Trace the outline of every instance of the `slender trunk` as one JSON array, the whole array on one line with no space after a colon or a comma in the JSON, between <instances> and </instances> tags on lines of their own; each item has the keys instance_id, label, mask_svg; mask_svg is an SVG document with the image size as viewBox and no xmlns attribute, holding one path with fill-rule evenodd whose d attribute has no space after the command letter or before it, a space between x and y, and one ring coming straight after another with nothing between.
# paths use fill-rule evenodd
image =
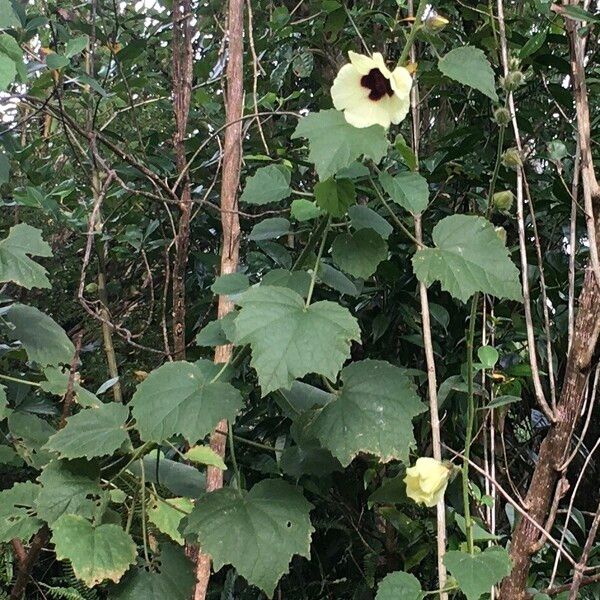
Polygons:
<instances>
[{"instance_id":1,"label":"slender trunk","mask_svg":"<svg viewBox=\"0 0 600 600\"><path fill-rule=\"evenodd\" d=\"M176 131L174 137L174 146L177 170L180 179L179 188L179 201L180 215L177 235L175 241L175 257L173 265L172 285L173 299L173 333L174 359L179 360L185 359L185 276L188 260L191 208L191 194L189 173L186 160L185 139L191 98L193 53L192 46L193 28L190 24L191 16L191 0L175 0L173 4L173 57L172 61L174 110L176 125Z\"/></svg>"},{"instance_id":2,"label":"slender trunk","mask_svg":"<svg viewBox=\"0 0 600 600\"><path fill-rule=\"evenodd\" d=\"M229 0L228 21L228 47L229 51L227 69L226 122L230 124L226 129L223 151L221 195L221 208L222 242L220 271L221 275L236 272L238 264L239 256L240 226L238 212L238 189L240 176L241 160L243 97L243 24L244 0ZM197 579L194 600L205 600L210 576L210 557L206 554L200 553L197 560ZM225 432L228 428L227 421L223 420L217 426L211 437L211 448L221 456L225 454L226 436L219 432ZM209 466L207 472L207 492L213 491L223 486L223 471ZM214 362L225 363L231 359L233 349L231 345L224 345L216 348ZM218 317L222 318L233 309L233 305L227 296L219 296L218 305Z\"/></svg>"}]
</instances>

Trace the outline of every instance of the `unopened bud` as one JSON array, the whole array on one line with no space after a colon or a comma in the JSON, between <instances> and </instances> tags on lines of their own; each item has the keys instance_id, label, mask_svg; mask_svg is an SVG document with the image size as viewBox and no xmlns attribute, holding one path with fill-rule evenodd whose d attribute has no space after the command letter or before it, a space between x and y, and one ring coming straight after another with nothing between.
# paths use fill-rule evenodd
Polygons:
<instances>
[{"instance_id":1,"label":"unopened bud","mask_svg":"<svg viewBox=\"0 0 600 600\"><path fill-rule=\"evenodd\" d=\"M424 20L423 25L425 29L429 32L434 33L438 32L442 30L449 24L449 20L442 16L436 13L433 13Z\"/></svg>"},{"instance_id":2,"label":"unopened bud","mask_svg":"<svg viewBox=\"0 0 600 600\"><path fill-rule=\"evenodd\" d=\"M511 168L516 169L522 165L522 161L520 153L517 148L509 148L503 153L502 158L502 164L507 168Z\"/></svg>"},{"instance_id":3,"label":"unopened bud","mask_svg":"<svg viewBox=\"0 0 600 600\"><path fill-rule=\"evenodd\" d=\"M499 211L506 212L510 210L512 206L514 198L513 193L509 190L496 192L493 196L492 199L493 206Z\"/></svg>"},{"instance_id":4,"label":"unopened bud","mask_svg":"<svg viewBox=\"0 0 600 600\"><path fill-rule=\"evenodd\" d=\"M510 71L502 80L502 85L505 90L510 92L514 91L524 84L525 80L525 76L519 69L514 71Z\"/></svg>"},{"instance_id":5,"label":"unopened bud","mask_svg":"<svg viewBox=\"0 0 600 600\"><path fill-rule=\"evenodd\" d=\"M495 231L499 239L501 240L504 245L506 245L507 235L506 231L503 227L499 226L500 227L495 227Z\"/></svg>"},{"instance_id":6,"label":"unopened bud","mask_svg":"<svg viewBox=\"0 0 600 600\"><path fill-rule=\"evenodd\" d=\"M520 69L520 60L517 56L513 56L509 58L509 71L516 71Z\"/></svg>"},{"instance_id":7,"label":"unopened bud","mask_svg":"<svg viewBox=\"0 0 600 600\"><path fill-rule=\"evenodd\" d=\"M494 120L500 125L506 126L510 123L511 119L511 115L509 110L503 107L495 109L494 113Z\"/></svg>"}]
</instances>

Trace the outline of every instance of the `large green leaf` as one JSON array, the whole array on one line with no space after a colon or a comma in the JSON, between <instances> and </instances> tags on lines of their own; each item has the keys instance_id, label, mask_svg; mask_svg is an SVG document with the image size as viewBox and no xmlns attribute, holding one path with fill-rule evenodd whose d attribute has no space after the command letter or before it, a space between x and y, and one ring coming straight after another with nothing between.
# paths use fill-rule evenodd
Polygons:
<instances>
[{"instance_id":1,"label":"large green leaf","mask_svg":"<svg viewBox=\"0 0 600 600\"><path fill-rule=\"evenodd\" d=\"M27 353L29 360L43 366L49 365L70 364L74 354L74 347L64 331L52 318L32 306L20 304L13 304L6 313L6 319L14 326L8 331L11 339L20 341Z\"/></svg>"},{"instance_id":2,"label":"large green leaf","mask_svg":"<svg viewBox=\"0 0 600 600\"><path fill-rule=\"evenodd\" d=\"M7 90L10 85L15 79L17 74L17 70L15 62L8 56L6 54L0 53L0 91L2 92Z\"/></svg>"},{"instance_id":3,"label":"large green leaf","mask_svg":"<svg viewBox=\"0 0 600 600\"><path fill-rule=\"evenodd\" d=\"M420 213L427 207L429 200L429 190L427 180L417 173L413 172L403 172L393 176L383 170L380 175L379 180L384 190L390 197L393 201L414 214Z\"/></svg>"},{"instance_id":4,"label":"large green leaf","mask_svg":"<svg viewBox=\"0 0 600 600\"><path fill-rule=\"evenodd\" d=\"M388 574L379 584L377 594L375 600L421 600L424 596L422 590L421 585L417 578L413 575L402 571Z\"/></svg>"},{"instance_id":5,"label":"large green leaf","mask_svg":"<svg viewBox=\"0 0 600 600\"><path fill-rule=\"evenodd\" d=\"M11 488L0 492L0 543L9 543L14 537L27 542L39 529L44 522L36 517L35 507L36 501L40 490L40 486L31 482L15 483Z\"/></svg>"},{"instance_id":6,"label":"large green leaf","mask_svg":"<svg viewBox=\"0 0 600 600\"><path fill-rule=\"evenodd\" d=\"M376 125L366 128L358 129L348 124L341 112L332 109L310 114L301 119L294 133L291 138L305 138L309 140L309 160L314 163L320 179L324 180L334 175L340 170L351 165L355 160L363 155L378 164L385 155L389 144L383 127Z\"/></svg>"},{"instance_id":7,"label":"large green leaf","mask_svg":"<svg viewBox=\"0 0 600 600\"><path fill-rule=\"evenodd\" d=\"M356 202L356 193L354 183L348 179L338 179L331 178L317 183L314 188L316 203L318 207L329 214L335 217L341 217L345 215L349 207Z\"/></svg>"},{"instance_id":8,"label":"large green leaf","mask_svg":"<svg viewBox=\"0 0 600 600\"><path fill-rule=\"evenodd\" d=\"M118 582L131 564L135 561L136 553L136 546L131 537L120 526L112 524L94 525L80 515L63 515L53 526L52 542L54 543L56 555L59 560L69 560L77 578L82 580L87 586L92 587L106 580Z\"/></svg>"},{"instance_id":9,"label":"large green leaf","mask_svg":"<svg viewBox=\"0 0 600 600\"><path fill-rule=\"evenodd\" d=\"M99 483L99 468L83 460L60 460L49 463L39 476L38 480L42 485L37 501L38 515L51 525L64 514L76 514L87 517L92 517L97 507L96 501L103 493Z\"/></svg>"},{"instance_id":10,"label":"large green leaf","mask_svg":"<svg viewBox=\"0 0 600 600\"><path fill-rule=\"evenodd\" d=\"M111 591L110 598L114 600L188 600L192 595L195 582L195 575L192 563L186 556L183 549L171 544L166 543L161 545L157 571L150 571L143 567L135 567L128 571L120 584Z\"/></svg>"},{"instance_id":11,"label":"large green leaf","mask_svg":"<svg viewBox=\"0 0 600 600\"><path fill-rule=\"evenodd\" d=\"M309 373L318 373L335 380L339 370L350 354L350 341L360 339L360 330L356 320L347 309L329 301L320 301L306 307L303 298L291 289L274 286L260 286L244 293L238 301L242 308L235 322L237 344L250 344L252 351L252 366L256 369L263 396L269 392L281 388L289 388L294 380Z\"/></svg>"},{"instance_id":12,"label":"large green leaf","mask_svg":"<svg viewBox=\"0 0 600 600\"><path fill-rule=\"evenodd\" d=\"M131 401L133 417L136 421L136 426L143 440L160 442L180 433L191 443L195 443L212 431L219 421L223 419L233 420L242 405L241 395L234 387L227 383L211 381L199 366L183 361L179 361L165 364L153 371L137 388Z\"/></svg>"},{"instance_id":13,"label":"large green leaf","mask_svg":"<svg viewBox=\"0 0 600 600\"><path fill-rule=\"evenodd\" d=\"M483 552L472 555L468 553L457 551L450 551L446 553L444 561L451 574L458 582L460 588L469 600L478 600L481 596L489 591L491 587L497 583L511 572L511 563L508 553L504 548L496 547L488 547Z\"/></svg>"},{"instance_id":14,"label":"large green leaf","mask_svg":"<svg viewBox=\"0 0 600 600\"><path fill-rule=\"evenodd\" d=\"M280 480L263 480L254 486L249 492L227 488L205 495L187 518L184 534L195 537L202 548L212 556L215 571L231 563L241 575L271 596L280 577L288 571L290 559L296 554L309 558L311 535L314 530L310 523L309 514L312 506L296 488Z\"/></svg>"},{"instance_id":15,"label":"large green leaf","mask_svg":"<svg viewBox=\"0 0 600 600\"><path fill-rule=\"evenodd\" d=\"M519 272L509 257L508 250L498 236L492 224L482 217L463 215L453 215L443 219L433 228L433 238L436 248L427 248L419 250L412 259L414 269L418 279L429 286L435 281L440 281L443 289L464 302L474 293L478 291L499 297L517 300L521 300L521 290L519 280Z\"/></svg>"},{"instance_id":16,"label":"large green leaf","mask_svg":"<svg viewBox=\"0 0 600 600\"><path fill-rule=\"evenodd\" d=\"M180 545L184 545L184 540L178 529L181 522L185 515L190 513L193 507L193 502L188 498L172 498L164 500L160 498L154 497L150 500L147 510L148 519L163 533L167 535Z\"/></svg>"},{"instance_id":17,"label":"large green leaf","mask_svg":"<svg viewBox=\"0 0 600 600\"><path fill-rule=\"evenodd\" d=\"M374 230L383 238L387 240L393 231L393 227L379 214L370 208L364 205L356 205L349 207L348 211L352 226L355 230L370 229Z\"/></svg>"},{"instance_id":18,"label":"large green leaf","mask_svg":"<svg viewBox=\"0 0 600 600\"><path fill-rule=\"evenodd\" d=\"M45 449L58 453L63 458L98 457L112 454L130 440L125 427L130 408L115 402L104 404L97 408L91 408L85 409L67 419L66 426L53 435L45 445Z\"/></svg>"},{"instance_id":19,"label":"large green leaf","mask_svg":"<svg viewBox=\"0 0 600 600\"><path fill-rule=\"evenodd\" d=\"M343 369L341 376L343 384L341 392L319 412L310 427L310 431L344 466L348 465L357 454L364 452L378 456L384 463L396 458L407 462L409 450L414 443L412 419L426 409L418 397L413 384L403 370L384 361L374 360L365 360L350 365Z\"/></svg>"},{"instance_id":20,"label":"large green leaf","mask_svg":"<svg viewBox=\"0 0 600 600\"><path fill-rule=\"evenodd\" d=\"M380 235L371 229L362 229L351 234L347 233L339 234L335 239L332 246L332 257L337 266L347 273L358 278L368 278L376 271L379 263L387 258L388 251L387 244Z\"/></svg>"},{"instance_id":21,"label":"large green leaf","mask_svg":"<svg viewBox=\"0 0 600 600\"><path fill-rule=\"evenodd\" d=\"M438 65L441 72L448 77L463 84L476 89L480 91L495 102L499 102L495 87L495 79L493 70L484 52L481 50L472 46L464 46L452 50L439 60Z\"/></svg>"},{"instance_id":22,"label":"large green leaf","mask_svg":"<svg viewBox=\"0 0 600 600\"><path fill-rule=\"evenodd\" d=\"M47 275L46 269L28 257L30 256L49 257L53 254L50 247L42 238L41 231L26 224L22 223L11 228L7 237L0 242L0 282L6 282L11 281L28 289L35 287L42 288L51 288ZM3 67L0 62L0 72Z\"/></svg>"},{"instance_id":23,"label":"large green leaf","mask_svg":"<svg viewBox=\"0 0 600 600\"><path fill-rule=\"evenodd\" d=\"M254 175L248 178L243 192L240 197L240 201L256 205L262 205L273 202L277 202L288 197L292 192L290 185L291 174L288 168L278 165L270 165L258 169Z\"/></svg>"},{"instance_id":24,"label":"large green leaf","mask_svg":"<svg viewBox=\"0 0 600 600\"><path fill-rule=\"evenodd\" d=\"M26 463L36 468L41 468L51 460L52 456L50 453L43 449L44 444L48 441L49 437L55 433L55 429L46 421L32 414L18 411L13 411L8 418L8 424L13 443L17 451Z\"/></svg>"},{"instance_id":25,"label":"large green leaf","mask_svg":"<svg viewBox=\"0 0 600 600\"><path fill-rule=\"evenodd\" d=\"M21 24L13 8L10 0L0 0L0 29L16 28L20 28Z\"/></svg>"}]
</instances>

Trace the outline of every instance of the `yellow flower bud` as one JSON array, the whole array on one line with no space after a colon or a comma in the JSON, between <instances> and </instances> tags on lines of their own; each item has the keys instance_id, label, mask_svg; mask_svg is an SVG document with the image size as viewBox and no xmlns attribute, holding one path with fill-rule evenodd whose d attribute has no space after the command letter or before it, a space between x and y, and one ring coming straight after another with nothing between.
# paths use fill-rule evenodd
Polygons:
<instances>
[{"instance_id":1,"label":"yellow flower bud","mask_svg":"<svg viewBox=\"0 0 600 600\"><path fill-rule=\"evenodd\" d=\"M506 231L503 227L499 226L495 227L495 231L498 237L503 243L505 245L506 245L507 235ZM494 378L494 373L492 376L493 380Z\"/></svg>"},{"instance_id":2,"label":"yellow flower bud","mask_svg":"<svg viewBox=\"0 0 600 600\"><path fill-rule=\"evenodd\" d=\"M509 190L505 190L494 193L492 200L493 205L498 211L505 212L510 211L513 203L514 198L513 193Z\"/></svg>"},{"instance_id":3,"label":"yellow flower bud","mask_svg":"<svg viewBox=\"0 0 600 600\"><path fill-rule=\"evenodd\" d=\"M449 20L442 16L436 13L433 13L424 20L423 25L426 30L432 33L440 31L446 27L449 23Z\"/></svg>"},{"instance_id":4,"label":"yellow flower bud","mask_svg":"<svg viewBox=\"0 0 600 600\"><path fill-rule=\"evenodd\" d=\"M433 458L427 457L421 457L417 459L415 466L411 467L406 470L406 476L404 480L406 487L407 496L417 503L421 503L428 507L433 507L443 498L452 470L449 466Z\"/></svg>"}]
</instances>

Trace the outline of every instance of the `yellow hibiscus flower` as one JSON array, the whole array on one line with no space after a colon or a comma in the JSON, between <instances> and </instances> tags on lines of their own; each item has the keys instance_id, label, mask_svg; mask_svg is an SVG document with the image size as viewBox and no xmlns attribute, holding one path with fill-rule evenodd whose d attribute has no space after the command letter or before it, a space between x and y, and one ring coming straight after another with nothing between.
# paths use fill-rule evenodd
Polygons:
<instances>
[{"instance_id":1,"label":"yellow hibiscus flower","mask_svg":"<svg viewBox=\"0 0 600 600\"><path fill-rule=\"evenodd\" d=\"M387 68L381 53L373 53L373 58L350 51L349 56L350 62L341 68L331 88L331 94L335 108L343 112L347 122L357 128L362 128L377 124L387 129L391 123L398 124L406 117L410 106L410 92L412 85L412 77L406 68L399 66L392 71Z\"/></svg>"},{"instance_id":2,"label":"yellow hibiscus flower","mask_svg":"<svg viewBox=\"0 0 600 600\"><path fill-rule=\"evenodd\" d=\"M407 496L417 503L421 503L428 507L433 507L443 498L452 470L443 463L433 458L425 457L419 457L414 466L407 469L405 479Z\"/></svg>"}]
</instances>

